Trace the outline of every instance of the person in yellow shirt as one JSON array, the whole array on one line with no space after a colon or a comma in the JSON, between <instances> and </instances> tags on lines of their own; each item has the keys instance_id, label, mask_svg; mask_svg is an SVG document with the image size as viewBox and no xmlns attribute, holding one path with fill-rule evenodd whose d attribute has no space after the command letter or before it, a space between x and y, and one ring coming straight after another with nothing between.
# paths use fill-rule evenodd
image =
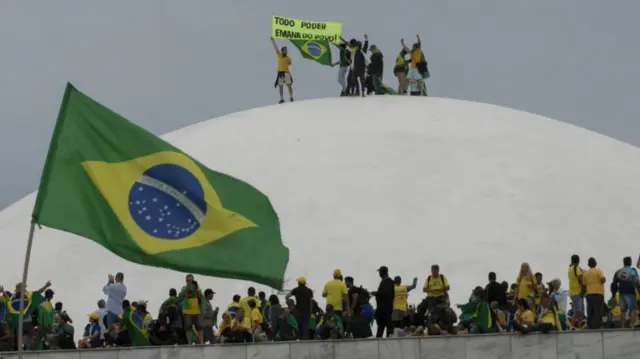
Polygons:
<instances>
[{"instance_id":1,"label":"person in yellow shirt","mask_svg":"<svg viewBox=\"0 0 640 359\"><path fill-rule=\"evenodd\" d=\"M515 283L517 285L516 292L516 299L522 299L529 300L535 297L538 289L537 282L528 263L524 262L521 266L520 271Z\"/></svg>"},{"instance_id":2,"label":"person in yellow shirt","mask_svg":"<svg viewBox=\"0 0 640 359\"><path fill-rule=\"evenodd\" d=\"M542 311L539 322L535 327L536 330L545 333L552 331L563 331L558 312L554 306L552 302L552 297L544 295L541 300Z\"/></svg>"},{"instance_id":3,"label":"person in yellow shirt","mask_svg":"<svg viewBox=\"0 0 640 359\"><path fill-rule=\"evenodd\" d=\"M514 315L514 319L513 326L514 324L514 329L523 333L532 331L535 324L534 314L533 313L529 306L527 299L518 299L516 303L517 309Z\"/></svg>"},{"instance_id":4,"label":"person in yellow shirt","mask_svg":"<svg viewBox=\"0 0 640 359\"><path fill-rule=\"evenodd\" d=\"M589 258L588 263L589 268L583 275L582 281L586 289L587 317L587 324L590 329L600 329L602 326L603 311L604 303L604 285L606 279L601 269L597 267L597 263L595 258Z\"/></svg>"},{"instance_id":5,"label":"person in yellow shirt","mask_svg":"<svg viewBox=\"0 0 640 359\"><path fill-rule=\"evenodd\" d=\"M423 95L424 81L421 73L420 72L420 68L424 63L421 46L421 41L419 35L416 35L417 42L413 44L412 48L407 47L404 42L404 39L401 39L401 44L404 51L410 55L409 69L407 75L407 79L409 86L409 94L412 96L419 96Z\"/></svg>"},{"instance_id":6,"label":"person in yellow shirt","mask_svg":"<svg viewBox=\"0 0 640 359\"><path fill-rule=\"evenodd\" d=\"M231 321L230 330L229 334L230 342L240 343L249 342L253 342L253 336L251 332L252 326L251 319L246 316L243 308L238 308L236 314L236 318Z\"/></svg>"},{"instance_id":7,"label":"person in yellow shirt","mask_svg":"<svg viewBox=\"0 0 640 359\"><path fill-rule=\"evenodd\" d=\"M280 49L279 50L277 46L274 38L271 36L271 41L274 49L277 55L277 76L275 84L279 89L280 99L279 103L281 104L284 103L284 93L283 89L286 84L289 91L290 97L290 101L293 102L293 89L292 87L293 79L290 72L291 58L288 56L287 47L285 46Z\"/></svg>"},{"instance_id":8,"label":"person in yellow shirt","mask_svg":"<svg viewBox=\"0 0 640 359\"><path fill-rule=\"evenodd\" d=\"M231 316L229 312L224 312L222 315L222 321L220 325L216 334L218 344L219 343L223 343L228 339L230 331L232 320ZM234 315L235 317L235 313L234 311Z\"/></svg>"},{"instance_id":9,"label":"person in yellow shirt","mask_svg":"<svg viewBox=\"0 0 640 359\"><path fill-rule=\"evenodd\" d=\"M249 300L254 300L258 309L262 309L260 304L261 302L257 296L256 298L256 291L254 287L249 287L247 292L247 296L244 297L240 299L239 304L244 310L245 313L251 313L251 309L248 303Z\"/></svg>"},{"instance_id":10,"label":"person in yellow shirt","mask_svg":"<svg viewBox=\"0 0 640 359\"><path fill-rule=\"evenodd\" d=\"M322 295L326 300L326 304L333 306L336 315L341 316L344 307L347 312L348 312L350 305L348 295L348 291L346 285L342 279L342 274L340 269L335 269L333 273L333 279L326 283L323 289ZM343 303L347 306L343 307Z\"/></svg>"},{"instance_id":11,"label":"person in yellow shirt","mask_svg":"<svg viewBox=\"0 0 640 359\"><path fill-rule=\"evenodd\" d=\"M580 327L580 323L584 320L584 288L582 284L583 272L579 265L580 263L580 259L578 255L575 254L571 256L571 263L568 270L569 288L569 296L571 300L573 312L571 319L571 323L572 327Z\"/></svg>"},{"instance_id":12,"label":"person in yellow shirt","mask_svg":"<svg viewBox=\"0 0 640 359\"><path fill-rule=\"evenodd\" d=\"M418 321L422 322L422 321L428 309L431 314L437 311L438 305L445 304L448 299L448 292L450 289L449 283L446 277L440 273L438 265L431 265L431 274L425 280L423 287L423 292L427 294L427 296L418 306L417 311Z\"/></svg>"},{"instance_id":13,"label":"person in yellow shirt","mask_svg":"<svg viewBox=\"0 0 640 359\"><path fill-rule=\"evenodd\" d=\"M255 342L261 342L267 339L264 334L263 326L264 318L261 311L257 306L256 302L253 300L249 300L248 303L251 310L251 330Z\"/></svg>"},{"instance_id":14,"label":"person in yellow shirt","mask_svg":"<svg viewBox=\"0 0 640 359\"><path fill-rule=\"evenodd\" d=\"M392 324L394 328L405 328L403 321L407 314L408 306L407 302L408 300L408 293L417 287L417 277L414 277L412 285L402 285L402 280L400 276L396 276L394 279L395 288L394 289L393 309L392 316Z\"/></svg>"},{"instance_id":15,"label":"person in yellow shirt","mask_svg":"<svg viewBox=\"0 0 640 359\"><path fill-rule=\"evenodd\" d=\"M241 299L240 295L235 294L232 298L232 302L227 306L226 311L224 312L229 314L231 319L235 318L236 314L238 308L242 308L241 307L240 303Z\"/></svg>"}]
</instances>

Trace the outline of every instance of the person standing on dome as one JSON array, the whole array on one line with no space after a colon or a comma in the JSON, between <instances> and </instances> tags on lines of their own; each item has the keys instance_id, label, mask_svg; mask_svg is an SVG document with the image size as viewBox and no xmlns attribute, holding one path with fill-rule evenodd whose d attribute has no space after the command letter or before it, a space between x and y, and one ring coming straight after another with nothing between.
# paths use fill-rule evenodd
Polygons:
<instances>
[{"instance_id":1,"label":"person standing on dome","mask_svg":"<svg viewBox=\"0 0 640 359\"><path fill-rule=\"evenodd\" d=\"M124 276L120 271L115 277L109 273L108 278L108 283L103 288L103 292L107 297L106 308L108 312L106 318L106 327L110 330L113 325L118 321L118 316L123 315L123 302L126 297L127 289L123 282Z\"/></svg>"},{"instance_id":2,"label":"person standing on dome","mask_svg":"<svg viewBox=\"0 0 640 359\"><path fill-rule=\"evenodd\" d=\"M340 269L335 269L333 273L333 279L326 283L323 289L322 295L326 300L326 304L332 306L338 316L341 316L343 311L348 315L348 309L350 308L350 304L348 296L348 290L343 280L342 274ZM346 307L342 305L345 303Z\"/></svg>"},{"instance_id":3,"label":"person standing on dome","mask_svg":"<svg viewBox=\"0 0 640 359\"><path fill-rule=\"evenodd\" d=\"M401 39L401 44L404 51L410 55L409 69L407 74L407 78L409 85L409 91L411 96L426 96L426 89L424 84L423 73L428 74L426 61L424 59L421 47L421 41L419 35L416 35L417 39L417 42L413 44L412 48L410 48L405 45L404 39Z\"/></svg>"},{"instance_id":4,"label":"person standing on dome","mask_svg":"<svg viewBox=\"0 0 640 359\"><path fill-rule=\"evenodd\" d=\"M370 57L369 73L371 77L372 84L376 95L382 95L384 94L382 81L384 65L382 52L381 52L374 43L369 47L372 53Z\"/></svg>"},{"instance_id":5,"label":"person standing on dome","mask_svg":"<svg viewBox=\"0 0 640 359\"><path fill-rule=\"evenodd\" d=\"M617 292L619 293L620 317L620 328L626 328L626 320L627 314L628 312L630 317L629 324L629 328L634 328L636 323L637 315L636 289L639 285L638 276L636 269L632 267L632 257L625 257L623 260L623 267L614 274L613 280L611 286L612 298L615 298Z\"/></svg>"},{"instance_id":6,"label":"person standing on dome","mask_svg":"<svg viewBox=\"0 0 640 359\"><path fill-rule=\"evenodd\" d=\"M355 89L355 95L365 97L365 78L367 62L366 54L368 50L368 37L365 33L364 38L365 39L364 46L360 41L352 40L351 41L352 64L351 62L352 70L351 83L353 88Z\"/></svg>"},{"instance_id":7,"label":"person standing on dome","mask_svg":"<svg viewBox=\"0 0 640 359\"><path fill-rule=\"evenodd\" d=\"M587 321L589 329L600 329L602 325L602 321L604 305L604 285L606 279L601 269L597 267L597 263L595 258L589 258L588 263L589 269L583 275L583 283L586 288L587 316Z\"/></svg>"},{"instance_id":8,"label":"person standing on dome","mask_svg":"<svg viewBox=\"0 0 640 359\"><path fill-rule=\"evenodd\" d=\"M277 55L277 77L274 86L279 88L280 99L279 103L281 104L284 103L284 91L283 89L286 84L289 91L290 97L290 101L293 102L293 90L292 86L293 80L290 70L291 60L288 54L286 45L279 49L278 48L275 39L271 36L271 41L274 49Z\"/></svg>"},{"instance_id":9,"label":"person standing on dome","mask_svg":"<svg viewBox=\"0 0 640 359\"><path fill-rule=\"evenodd\" d=\"M347 80L347 74L350 67L351 61L351 53L348 47L348 42L341 37L341 42L338 46L332 42L330 42L333 46L337 47L339 51L339 61L333 64L333 66L339 66L338 77L338 82L341 86L341 92L340 96L347 96L349 87Z\"/></svg>"},{"instance_id":10,"label":"person standing on dome","mask_svg":"<svg viewBox=\"0 0 640 359\"><path fill-rule=\"evenodd\" d=\"M376 299L376 305L375 316L377 327L376 338L382 338L386 328L386 336L390 337L393 332L392 322L393 304L395 293L395 283L389 276L388 266L381 266L378 270L381 281L377 290L377 291L371 293Z\"/></svg>"}]
</instances>

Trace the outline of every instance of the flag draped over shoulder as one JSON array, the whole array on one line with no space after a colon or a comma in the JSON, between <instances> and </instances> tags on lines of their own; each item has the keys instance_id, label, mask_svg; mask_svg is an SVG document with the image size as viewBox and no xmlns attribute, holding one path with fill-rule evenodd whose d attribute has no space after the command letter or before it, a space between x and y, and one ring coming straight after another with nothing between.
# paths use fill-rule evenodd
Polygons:
<instances>
[{"instance_id":1,"label":"flag draped over shoulder","mask_svg":"<svg viewBox=\"0 0 640 359\"><path fill-rule=\"evenodd\" d=\"M68 84L66 89L46 160L32 217L34 223L66 231L93 240L124 259L141 264L212 276L249 280L281 289L288 260L288 250L282 242L278 217L266 196L245 182L211 170L193 158L105 107Z\"/></svg>"},{"instance_id":2,"label":"flag draped over shoulder","mask_svg":"<svg viewBox=\"0 0 640 359\"><path fill-rule=\"evenodd\" d=\"M303 57L309 59L314 60L319 63L324 65L331 66L332 64L332 55L330 46L331 46L327 40L299 40L291 39L290 41L299 49Z\"/></svg>"}]
</instances>

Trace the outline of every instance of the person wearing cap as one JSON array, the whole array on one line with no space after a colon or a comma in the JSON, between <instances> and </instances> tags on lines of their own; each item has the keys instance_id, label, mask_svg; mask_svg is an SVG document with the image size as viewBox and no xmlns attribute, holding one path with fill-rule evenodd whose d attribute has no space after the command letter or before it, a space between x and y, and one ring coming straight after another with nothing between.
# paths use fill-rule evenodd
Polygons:
<instances>
[{"instance_id":1,"label":"person wearing cap","mask_svg":"<svg viewBox=\"0 0 640 359\"><path fill-rule=\"evenodd\" d=\"M309 333L310 329L309 327L311 315L313 296L313 291L307 287L307 281L305 277L299 277L297 280L298 286L285 296L286 301L292 297L295 298L296 303L294 315L299 327L299 336L300 340L305 340L309 339Z\"/></svg>"},{"instance_id":2,"label":"person wearing cap","mask_svg":"<svg viewBox=\"0 0 640 359\"><path fill-rule=\"evenodd\" d=\"M118 316L123 314L123 302L126 297L127 291L127 286L123 283L124 277L123 273L118 272L115 277L111 274L108 275L108 283L103 288L103 293L107 296L106 309L107 309L106 324L108 331L118 320Z\"/></svg>"},{"instance_id":3,"label":"person wearing cap","mask_svg":"<svg viewBox=\"0 0 640 359\"><path fill-rule=\"evenodd\" d=\"M96 348L102 346L102 342L100 338L101 334L101 327L99 323L100 316L95 312L89 314L89 323L85 326L83 338L78 341L78 348Z\"/></svg>"},{"instance_id":4,"label":"person wearing cap","mask_svg":"<svg viewBox=\"0 0 640 359\"><path fill-rule=\"evenodd\" d=\"M349 314L348 310L350 307L348 295L348 289L342 279L342 274L340 269L335 269L333 273L333 279L326 283L323 289L322 296L326 298L326 304L330 304L335 312L338 316L342 315L343 310L348 312L344 314ZM343 303L347 305L343 307Z\"/></svg>"},{"instance_id":5,"label":"person wearing cap","mask_svg":"<svg viewBox=\"0 0 640 359\"><path fill-rule=\"evenodd\" d=\"M381 52L374 43L370 47L371 52L369 68L368 68L371 78L374 90L376 95L382 95L384 94L382 82L384 65L382 52Z\"/></svg>"},{"instance_id":6,"label":"person wearing cap","mask_svg":"<svg viewBox=\"0 0 640 359\"><path fill-rule=\"evenodd\" d=\"M377 327L376 337L379 338L383 337L386 328L387 338L393 333L392 321L393 305L395 294L395 285L393 281L389 276L388 268L385 266L381 266L378 270L381 281L377 291L372 293L375 296L377 305L376 306L375 316Z\"/></svg>"}]
</instances>

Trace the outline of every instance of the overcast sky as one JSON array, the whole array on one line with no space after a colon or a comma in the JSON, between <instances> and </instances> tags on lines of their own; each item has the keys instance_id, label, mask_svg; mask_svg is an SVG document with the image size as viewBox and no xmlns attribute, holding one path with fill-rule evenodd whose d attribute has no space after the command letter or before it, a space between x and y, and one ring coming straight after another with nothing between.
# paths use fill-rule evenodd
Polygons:
<instances>
[{"instance_id":1,"label":"overcast sky","mask_svg":"<svg viewBox=\"0 0 640 359\"><path fill-rule=\"evenodd\" d=\"M65 84L69 82L122 115L159 134L226 113L272 104L279 99L273 87L276 61L269 40L272 14L304 19L343 21L343 37L361 37L365 32L386 56L385 81L395 87L391 63L399 49L399 39L403 37L410 43L420 32L432 76L428 83L430 95L480 101L526 110L585 127L636 145L640 145L639 99L640 95L639 0L500 1L496 0L401 1L287 0L253 1L221 0L58 0L54 1L2 0L0 7L0 162L0 209L36 188ZM293 55L296 99L306 99L338 95L337 70L302 59L297 53Z\"/></svg>"}]
</instances>

